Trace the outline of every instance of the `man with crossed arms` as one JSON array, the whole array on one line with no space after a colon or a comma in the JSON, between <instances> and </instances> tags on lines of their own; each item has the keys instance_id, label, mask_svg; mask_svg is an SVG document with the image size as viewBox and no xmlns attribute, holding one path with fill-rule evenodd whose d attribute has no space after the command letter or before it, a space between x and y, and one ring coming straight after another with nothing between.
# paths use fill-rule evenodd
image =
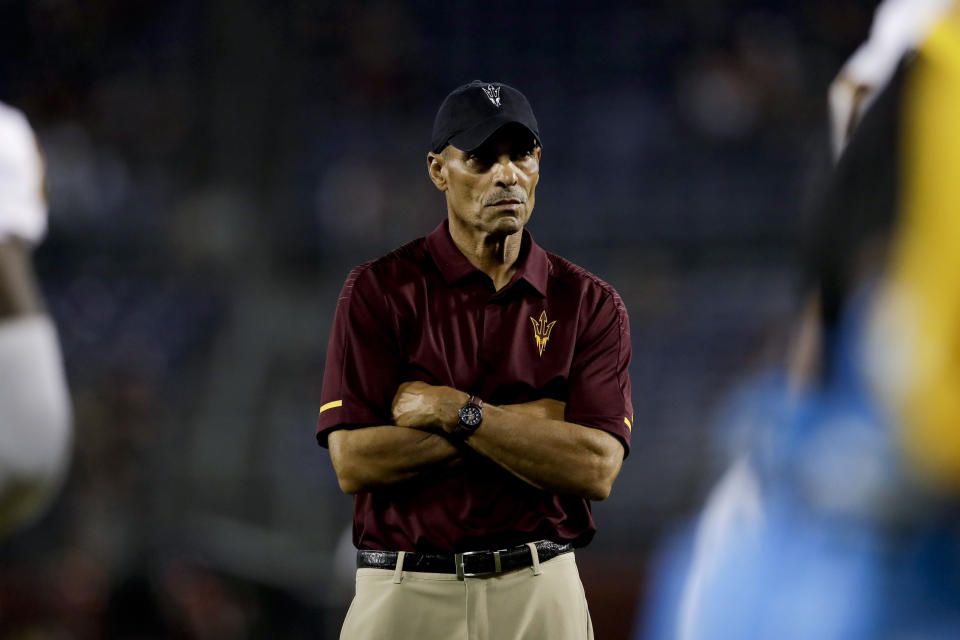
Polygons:
<instances>
[{"instance_id":1,"label":"man with crossed arms","mask_svg":"<svg viewBox=\"0 0 960 640\"><path fill-rule=\"evenodd\" d=\"M524 95L507 85L474 81L449 93L437 113L427 165L429 177L446 198L448 218L429 234L351 272L340 296L326 360L317 440L328 448L342 490L355 495L354 542L358 549L357 591L342 630L341 638L495 638L593 638L593 629L572 551L589 543L595 531L589 501L606 499L629 449L632 420L628 366L631 354L628 316L617 291L587 271L538 247L525 227L533 210L542 150L537 122Z\"/></svg>"}]
</instances>

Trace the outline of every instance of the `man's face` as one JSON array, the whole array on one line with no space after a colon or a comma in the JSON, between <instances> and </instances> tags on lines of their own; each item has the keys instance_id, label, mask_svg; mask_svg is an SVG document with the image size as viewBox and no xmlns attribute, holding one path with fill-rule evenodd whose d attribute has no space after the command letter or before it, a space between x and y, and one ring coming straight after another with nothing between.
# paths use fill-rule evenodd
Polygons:
<instances>
[{"instance_id":1,"label":"man's face","mask_svg":"<svg viewBox=\"0 0 960 640\"><path fill-rule=\"evenodd\" d=\"M440 154L429 154L428 167L431 178L439 189L445 192L449 211L466 225L491 235L507 235L520 231L530 218L535 203L535 189L538 182L541 149L531 135L523 135L506 127L493 135L477 149L467 152L450 145Z\"/></svg>"}]
</instances>

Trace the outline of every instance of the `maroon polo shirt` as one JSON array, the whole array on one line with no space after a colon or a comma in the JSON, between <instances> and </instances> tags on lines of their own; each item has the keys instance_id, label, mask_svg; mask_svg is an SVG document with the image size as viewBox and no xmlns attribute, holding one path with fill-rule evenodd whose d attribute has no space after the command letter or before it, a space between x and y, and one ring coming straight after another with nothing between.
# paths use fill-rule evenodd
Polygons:
<instances>
[{"instance_id":1,"label":"maroon polo shirt","mask_svg":"<svg viewBox=\"0 0 960 640\"><path fill-rule=\"evenodd\" d=\"M524 230L517 271L508 285L496 292L492 280L470 263L454 244L445 221L433 232L351 272L340 295L329 344L318 425L318 442L326 447L328 432L340 428L392 424L391 403L399 385L407 380L449 386L478 396L488 403L503 405L550 398L566 402L565 421L613 433L629 452L632 413L628 368L631 352L628 316L614 288L569 261L542 250ZM589 501L576 496L551 494L527 484L487 458L468 449L463 463L445 471L355 496L354 541L357 548L414 551L494 549L546 538L584 546L595 532Z\"/></svg>"}]
</instances>

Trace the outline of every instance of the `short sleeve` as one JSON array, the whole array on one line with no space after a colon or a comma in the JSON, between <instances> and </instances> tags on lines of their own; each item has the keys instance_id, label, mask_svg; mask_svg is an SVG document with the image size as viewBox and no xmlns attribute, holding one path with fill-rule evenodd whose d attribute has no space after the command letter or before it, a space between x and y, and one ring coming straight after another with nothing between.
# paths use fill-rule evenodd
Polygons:
<instances>
[{"instance_id":1,"label":"short sleeve","mask_svg":"<svg viewBox=\"0 0 960 640\"><path fill-rule=\"evenodd\" d=\"M628 369L631 357L631 348L629 322L625 307L616 292L605 292L604 297L583 322L584 330L578 339L568 380L569 394L565 417L566 421L610 432L623 443L625 455L629 452L633 419L629 373Z\"/></svg>"},{"instance_id":2,"label":"short sleeve","mask_svg":"<svg viewBox=\"0 0 960 640\"><path fill-rule=\"evenodd\" d=\"M400 348L388 302L369 264L358 267L348 276L339 298L327 352L318 422L317 439L322 446L327 446L327 435L333 430L349 426L383 425L392 423L391 410L393 398L400 383L403 369L400 354Z\"/></svg>"},{"instance_id":3,"label":"short sleeve","mask_svg":"<svg viewBox=\"0 0 960 640\"><path fill-rule=\"evenodd\" d=\"M46 231L47 219L47 208L43 190L44 166L33 131L24 115L15 109L0 102L0 242L13 236L37 245Z\"/></svg>"}]
</instances>

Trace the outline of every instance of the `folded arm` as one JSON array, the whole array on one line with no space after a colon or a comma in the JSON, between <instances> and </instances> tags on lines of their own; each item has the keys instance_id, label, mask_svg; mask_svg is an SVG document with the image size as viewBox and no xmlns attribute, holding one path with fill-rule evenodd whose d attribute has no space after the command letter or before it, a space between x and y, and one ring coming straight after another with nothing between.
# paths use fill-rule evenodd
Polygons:
<instances>
[{"instance_id":1,"label":"folded arm","mask_svg":"<svg viewBox=\"0 0 960 640\"><path fill-rule=\"evenodd\" d=\"M465 441L471 448L494 461L521 479L538 488L560 494L573 494L593 500L602 500L608 497L623 460L624 449L615 437L604 431L556 419L527 417L493 405L485 405L482 427Z\"/></svg>"},{"instance_id":2,"label":"folded arm","mask_svg":"<svg viewBox=\"0 0 960 640\"><path fill-rule=\"evenodd\" d=\"M497 463L524 481L538 488L556 493L577 495L593 500L602 500L608 496L623 461L624 448L616 437L604 431L563 421L562 403L556 403L562 409L543 412L517 410L515 406L499 407L485 404L483 422L480 428L465 441L468 446ZM440 430L450 434L456 429L458 421L457 410L468 400L468 395L452 388L417 382L402 384L392 407L397 426L425 430Z\"/></svg>"},{"instance_id":3,"label":"folded arm","mask_svg":"<svg viewBox=\"0 0 960 640\"><path fill-rule=\"evenodd\" d=\"M329 434L328 441L331 459L342 490L346 493L357 493L405 481L456 463L460 457L460 452L455 445L442 435L389 425L346 429L339 429Z\"/></svg>"},{"instance_id":4,"label":"folded arm","mask_svg":"<svg viewBox=\"0 0 960 640\"><path fill-rule=\"evenodd\" d=\"M391 425L347 429L339 429L329 434L328 441L332 462L342 490L347 493L366 491L402 482L456 465L461 461L461 450L442 433ZM504 406L500 410L513 412L518 417L562 417L564 404L555 400L546 399L522 404Z\"/></svg>"}]
</instances>

